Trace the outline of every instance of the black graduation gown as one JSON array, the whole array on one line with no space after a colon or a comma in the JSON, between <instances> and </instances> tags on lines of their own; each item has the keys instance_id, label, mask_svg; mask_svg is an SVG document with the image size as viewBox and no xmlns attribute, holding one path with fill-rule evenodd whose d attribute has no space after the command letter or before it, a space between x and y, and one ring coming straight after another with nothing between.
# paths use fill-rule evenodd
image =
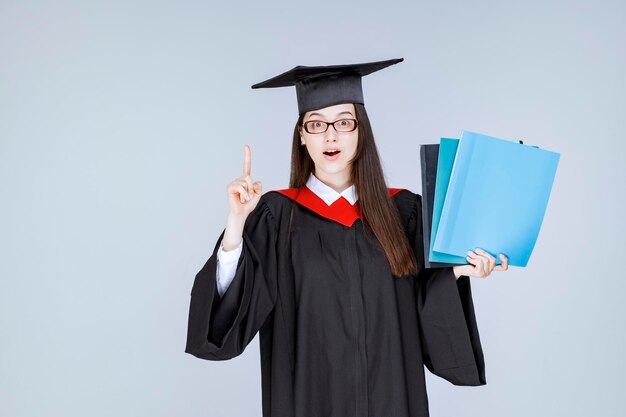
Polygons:
<instances>
[{"instance_id":1,"label":"black graduation gown","mask_svg":"<svg viewBox=\"0 0 626 417\"><path fill-rule=\"evenodd\" d=\"M196 276L191 293L186 352L206 360L226 360L238 356L259 331L262 379L263 417L425 417L429 415L424 370L424 364L433 373L456 385L477 386L486 384L484 362L468 275L455 280L452 268L422 269L417 275L400 278L393 276L380 244L343 196L329 207L307 187L296 189L271 191L263 195L245 222L242 251L234 278L221 301L217 291L216 278L217 253L223 234L219 237L211 256ZM421 196L404 189L389 189L398 209L419 265L423 265ZM293 206L293 219L290 242L287 229Z\"/></svg>"}]
</instances>

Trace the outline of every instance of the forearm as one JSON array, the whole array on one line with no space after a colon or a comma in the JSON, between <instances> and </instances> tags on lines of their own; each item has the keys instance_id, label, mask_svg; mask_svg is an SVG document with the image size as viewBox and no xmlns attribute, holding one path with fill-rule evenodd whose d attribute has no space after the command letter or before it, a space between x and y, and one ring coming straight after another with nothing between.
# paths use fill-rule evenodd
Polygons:
<instances>
[{"instance_id":1,"label":"forearm","mask_svg":"<svg viewBox=\"0 0 626 417\"><path fill-rule=\"evenodd\" d=\"M460 271L459 273L459 266L454 266L453 269L454 274L456 279L458 280L458 278L462 275Z\"/></svg>"},{"instance_id":2,"label":"forearm","mask_svg":"<svg viewBox=\"0 0 626 417\"><path fill-rule=\"evenodd\" d=\"M245 221L247 219L238 216L228 215L226 225L224 236L222 242L222 246L224 251L230 251L236 249L240 244L242 239Z\"/></svg>"}]
</instances>

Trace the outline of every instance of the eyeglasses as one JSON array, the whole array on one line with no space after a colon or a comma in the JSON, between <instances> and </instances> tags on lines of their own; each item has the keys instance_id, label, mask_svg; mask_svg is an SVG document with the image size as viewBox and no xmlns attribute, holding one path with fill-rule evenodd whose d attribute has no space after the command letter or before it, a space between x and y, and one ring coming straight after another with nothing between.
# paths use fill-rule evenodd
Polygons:
<instances>
[{"instance_id":1,"label":"eyeglasses","mask_svg":"<svg viewBox=\"0 0 626 417\"><path fill-rule=\"evenodd\" d=\"M327 131L329 125L332 125L336 132L350 132L356 129L358 124L356 119L340 119L333 122L327 122L319 120L311 120L303 123L304 128L307 133L314 134L319 134L323 133Z\"/></svg>"}]
</instances>

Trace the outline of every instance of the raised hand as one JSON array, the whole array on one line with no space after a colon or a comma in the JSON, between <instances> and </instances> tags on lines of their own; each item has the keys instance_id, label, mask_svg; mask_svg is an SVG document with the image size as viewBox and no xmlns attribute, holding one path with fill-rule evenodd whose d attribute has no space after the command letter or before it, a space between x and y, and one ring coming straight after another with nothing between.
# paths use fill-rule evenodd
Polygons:
<instances>
[{"instance_id":1,"label":"raised hand","mask_svg":"<svg viewBox=\"0 0 626 417\"><path fill-rule=\"evenodd\" d=\"M227 187L227 191L229 208L229 216L232 216L245 219L253 211L260 199L262 192L262 186L261 181L253 182L251 176L251 154L249 146L245 144L244 149L244 159L243 176L236 179L229 183Z\"/></svg>"}]
</instances>

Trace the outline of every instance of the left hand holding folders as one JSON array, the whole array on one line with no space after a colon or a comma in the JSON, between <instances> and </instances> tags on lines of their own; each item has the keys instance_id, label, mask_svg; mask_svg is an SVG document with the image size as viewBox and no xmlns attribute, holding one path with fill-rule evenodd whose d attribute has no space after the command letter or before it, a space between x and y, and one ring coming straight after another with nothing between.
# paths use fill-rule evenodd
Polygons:
<instances>
[{"instance_id":1,"label":"left hand holding folders","mask_svg":"<svg viewBox=\"0 0 626 417\"><path fill-rule=\"evenodd\" d=\"M502 254L498 254L502 262L501 265L496 266L496 258L479 248L477 248L476 252L468 251L468 256L466 257L470 265L458 265L453 267L455 276L460 277L461 275L472 276L480 278L487 278L493 270L504 271L508 270L508 258Z\"/></svg>"}]
</instances>

